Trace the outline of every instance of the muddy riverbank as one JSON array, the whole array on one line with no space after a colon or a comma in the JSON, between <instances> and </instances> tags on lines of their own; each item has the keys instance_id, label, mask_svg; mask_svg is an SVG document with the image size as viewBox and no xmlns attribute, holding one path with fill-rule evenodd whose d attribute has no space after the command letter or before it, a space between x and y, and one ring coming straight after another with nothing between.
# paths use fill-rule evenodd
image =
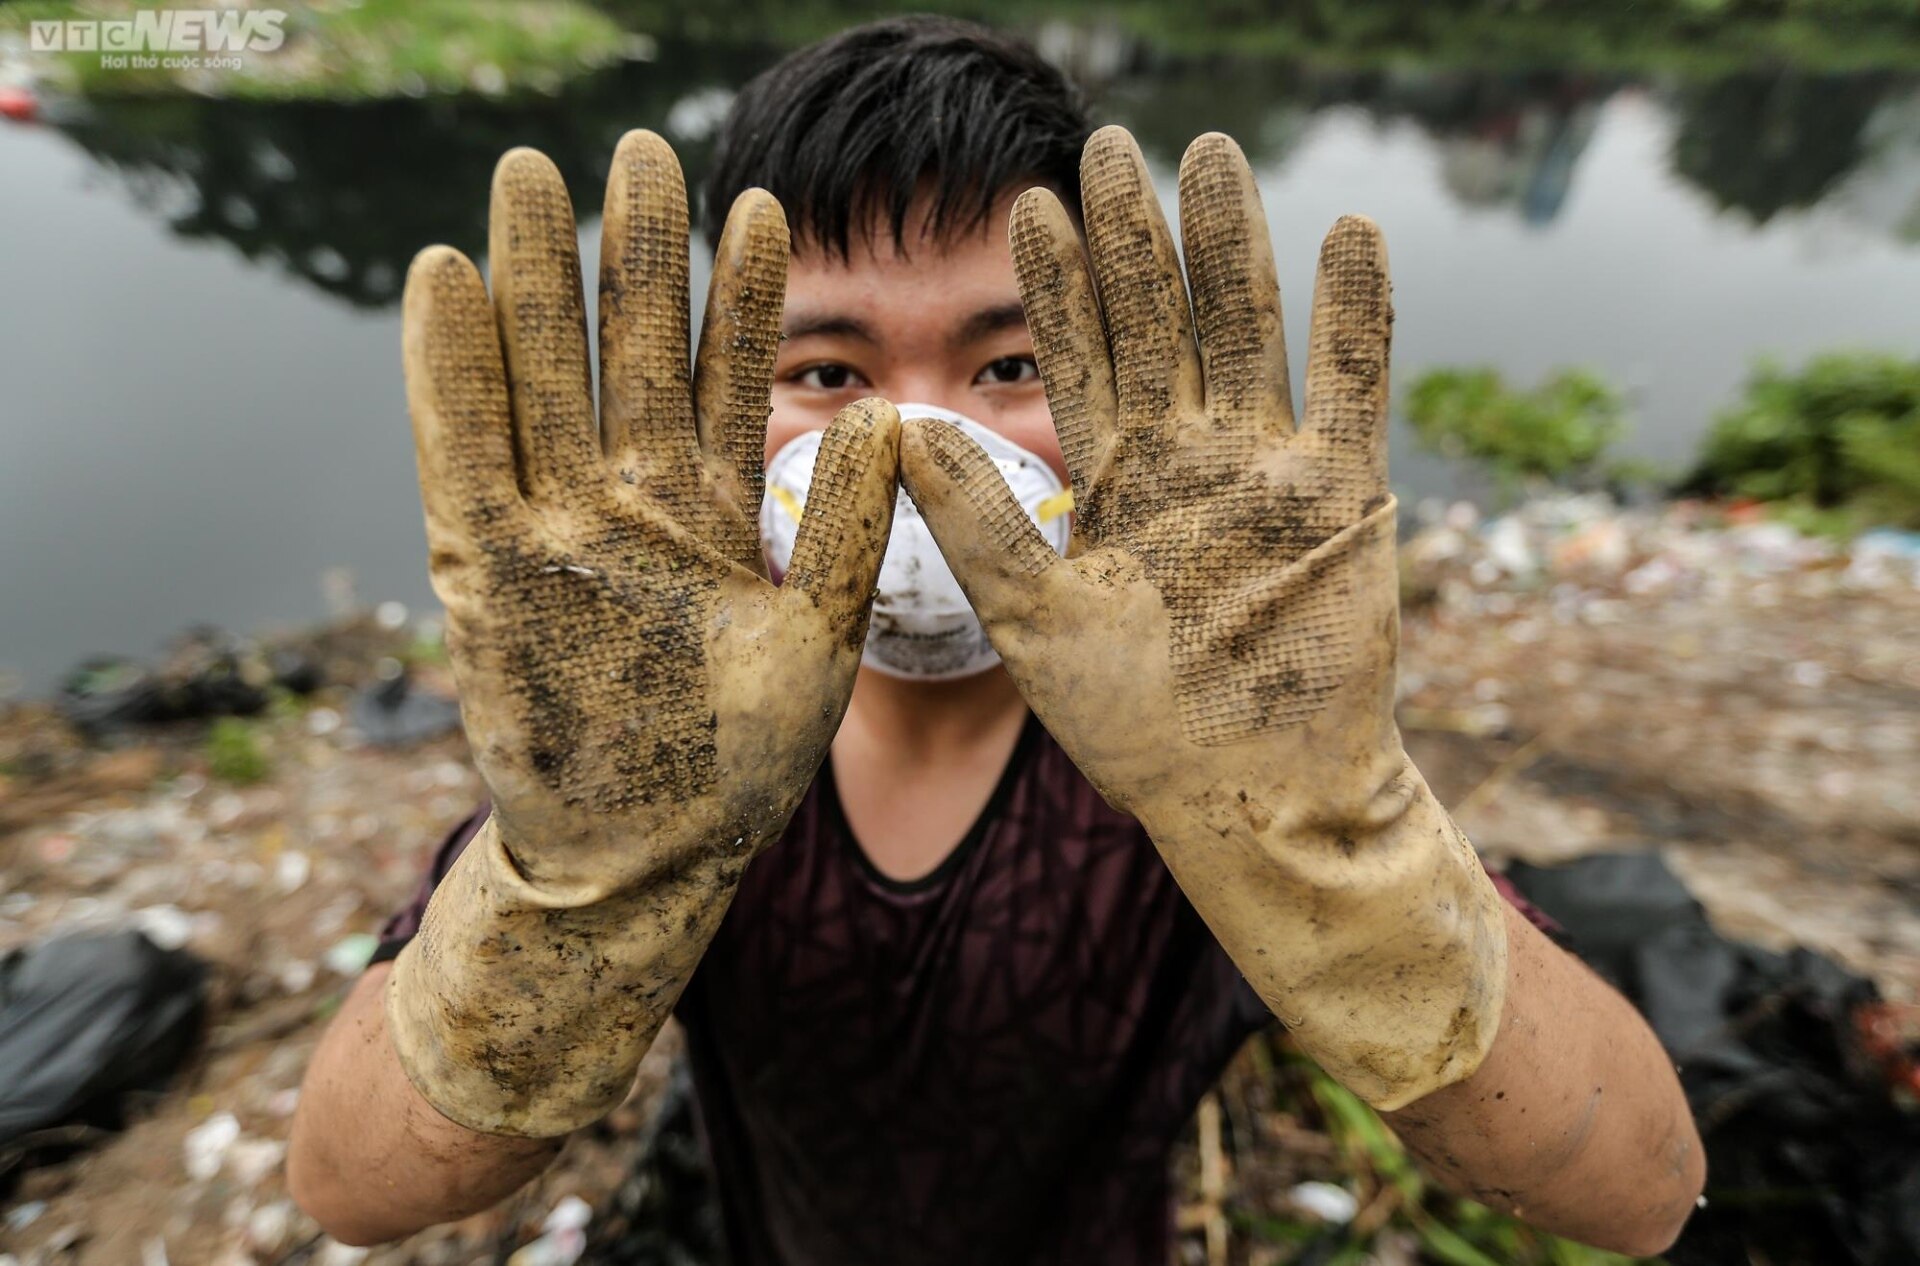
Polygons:
<instances>
[{"instance_id":1,"label":"muddy riverbank","mask_svg":"<svg viewBox=\"0 0 1920 1266\"><path fill-rule=\"evenodd\" d=\"M1606 850L1660 848L1727 933L1773 945L1808 944L1873 977L1890 998L1920 999L1920 574L1897 537L1847 551L1756 518L1682 505L1622 513L1597 502L1555 500L1488 524L1464 507L1427 507L1403 557L1402 726L1414 758L1490 861L1550 861ZM409 623L368 619L304 640L331 682L243 723L257 781L242 785L200 720L84 738L48 704L8 705L0 725L0 952L76 927L136 923L213 965L212 1017L203 1047L163 1096L137 1106L132 1127L27 1173L1 1202L0 1249L22 1262L447 1263L503 1260L550 1221L605 1208L673 1058L671 1035L650 1058L639 1094L619 1115L575 1140L554 1170L497 1210L368 1255L327 1244L287 1200L280 1163L300 1076L320 1031L370 949L372 932L415 883L426 850L482 793L457 732L403 746L375 746L355 719L363 687L405 660L417 692L447 694L452 685ZM1305 1135L1276 1164L1293 1177L1337 1172L1339 1158ZM515 1261L568 1261L537 1248ZM1188 1148L1181 1173L1207 1172Z\"/></svg>"}]
</instances>

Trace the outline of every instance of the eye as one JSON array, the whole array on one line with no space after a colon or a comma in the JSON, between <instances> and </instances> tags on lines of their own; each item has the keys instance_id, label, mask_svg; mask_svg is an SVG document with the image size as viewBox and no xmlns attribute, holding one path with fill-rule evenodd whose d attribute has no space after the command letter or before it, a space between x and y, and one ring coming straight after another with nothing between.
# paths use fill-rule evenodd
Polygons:
<instances>
[{"instance_id":1,"label":"eye","mask_svg":"<svg viewBox=\"0 0 1920 1266\"><path fill-rule=\"evenodd\" d=\"M799 372L794 380L802 386L817 390L836 392L864 384L857 373L845 365L829 363L812 366Z\"/></svg>"},{"instance_id":2,"label":"eye","mask_svg":"<svg viewBox=\"0 0 1920 1266\"><path fill-rule=\"evenodd\" d=\"M1012 384L1030 381L1038 378L1037 364L1031 356L1010 356L1000 358L988 364L976 378L975 382L980 385L997 384Z\"/></svg>"}]
</instances>

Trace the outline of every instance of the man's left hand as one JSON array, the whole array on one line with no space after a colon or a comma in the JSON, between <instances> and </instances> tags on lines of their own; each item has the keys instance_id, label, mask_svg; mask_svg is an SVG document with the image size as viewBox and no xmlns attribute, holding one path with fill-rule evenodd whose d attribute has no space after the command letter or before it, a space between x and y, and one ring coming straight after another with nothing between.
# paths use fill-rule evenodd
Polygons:
<instances>
[{"instance_id":1,"label":"man's left hand","mask_svg":"<svg viewBox=\"0 0 1920 1266\"><path fill-rule=\"evenodd\" d=\"M1384 241L1372 222L1353 216L1336 223L1321 251L1302 419L1293 416L1277 283L1259 193L1237 145L1216 133L1193 143L1179 177L1186 279L1139 150L1124 130L1107 127L1090 139L1082 164L1087 246L1052 193L1030 189L1013 211L1013 248L1038 361L1073 482L1076 540L1063 560L1037 534L982 451L951 425L909 421L902 439L902 477L1011 674L1042 721L1106 798L1142 822L1197 910L1265 1001L1331 1073L1378 1107L1398 1107L1473 1074L1495 1039L1507 975L1503 906L1470 847L1405 756L1393 717L1398 598L1394 519L1384 460L1391 311Z\"/></svg>"}]
</instances>

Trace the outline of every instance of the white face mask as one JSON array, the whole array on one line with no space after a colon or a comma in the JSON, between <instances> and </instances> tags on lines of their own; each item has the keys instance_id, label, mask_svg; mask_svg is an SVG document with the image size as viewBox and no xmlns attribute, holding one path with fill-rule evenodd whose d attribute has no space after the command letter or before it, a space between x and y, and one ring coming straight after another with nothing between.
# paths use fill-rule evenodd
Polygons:
<instances>
[{"instance_id":1,"label":"white face mask","mask_svg":"<svg viewBox=\"0 0 1920 1266\"><path fill-rule=\"evenodd\" d=\"M923 680L955 679L984 672L1000 662L926 524L904 489L898 492L892 529L882 566L862 663L888 675ZM935 418L957 425L993 459L1017 499L1055 550L1064 555L1069 540L1071 497L1046 461L972 420L946 409L910 402L897 407L902 419ZM790 566L796 536L824 432L812 431L795 438L776 453L766 472L766 490L760 518L763 545L773 576L782 578Z\"/></svg>"}]
</instances>

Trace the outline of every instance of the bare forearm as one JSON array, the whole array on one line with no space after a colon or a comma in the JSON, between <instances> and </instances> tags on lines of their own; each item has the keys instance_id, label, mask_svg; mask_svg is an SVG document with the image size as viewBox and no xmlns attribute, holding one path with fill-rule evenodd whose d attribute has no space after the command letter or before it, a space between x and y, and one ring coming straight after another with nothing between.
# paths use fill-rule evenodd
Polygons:
<instances>
[{"instance_id":1,"label":"bare forearm","mask_svg":"<svg viewBox=\"0 0 1920 1266\"><path fill-rule=\"evenodd\" d=\"M563 1138L534 1140L477 1133L450 1122L423 1099L405 1075L387 1033L384 995L390 964L371 968L355 985L316 1050L304 1081L288 1157L288 1182L295 1201L336 1238L353 1245L383 1242L487 1208L541 1172L559 1151Z\"/></svg>"},{"instance_id":2,"label":"bare forearm","mask_svg":"<svg viewBox=\"0 0 1920 1266\"><path fill-rule=\"evenodd\" d=\"M1456 1191L1512 1213L1545 1230L1616 1251L1646 1255L1663 1251L1680 1231L1704 1184L1704 1154L1672 1065L1642 1018L1615 992L1515 911L1508 910L1509 979L1501 1025L1490 1054L1473 1076L1389 1115L1392 1124L1431 1172Z\"/></svg>"}]
</instances>

